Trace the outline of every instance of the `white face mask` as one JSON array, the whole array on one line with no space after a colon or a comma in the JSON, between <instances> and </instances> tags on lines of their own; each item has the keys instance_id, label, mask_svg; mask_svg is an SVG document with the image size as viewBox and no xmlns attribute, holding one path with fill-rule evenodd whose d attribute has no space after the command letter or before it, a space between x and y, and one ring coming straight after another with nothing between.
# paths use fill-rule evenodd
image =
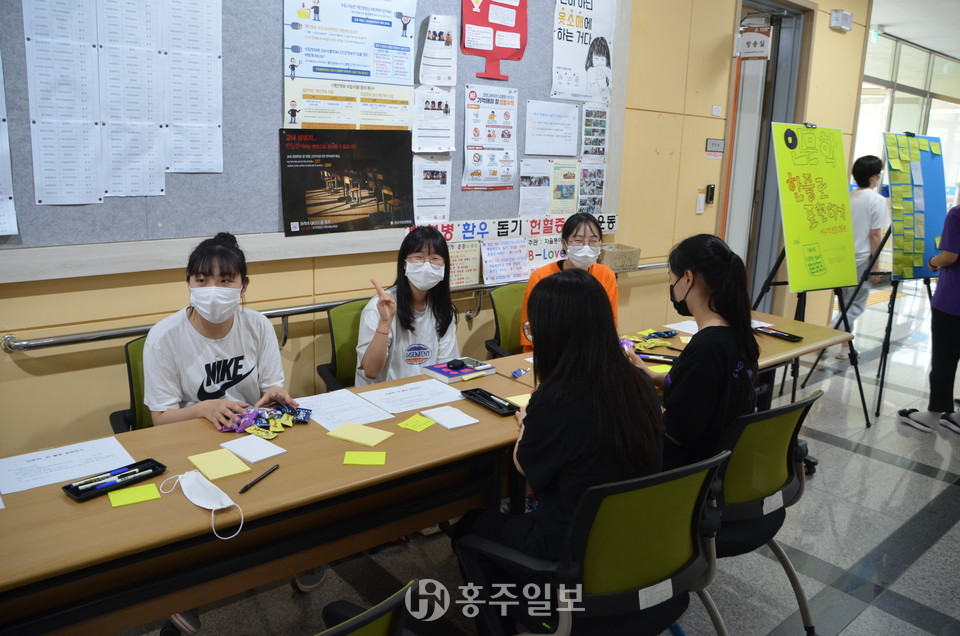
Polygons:
<instances>
[{"instance_id":1,"label":"white face mask","mask_svg":"<svg viewBox=\"0 0 960 636\"><path fill-rule=\"evenodd\" d=\"M169 477L160 484L160 491L165 494L172 493L178 482L184 494L191 502L199 507L211 510L211 528L213 533L217 538L226 540L231 539L238 535L242 528L243 522L243 512L239 505L233 502L230 497L197 470L193 470L182 474ZM215 527L215 511L228 508L236 506L240 514L240 524L237 530L233 535L225 537L218 534ZM176 480L172 486L167 490L163 488L170 480Z\"/></svg>"},{"instance_id":2,"label":"white face mask","mask_svg":"<svg viewBox=\"0 0 960 636\"><path fill-rule=\"evenodd\" d=\"M574 267L582 269L587 269L595 264L600 254L600 246L595 246L584 245L582 246L569 246L567 249L567 258Z\"/></svg>"},{"instance_id":3,"label":"white face mask","mask_svg":"<svg viewBox=\"0 0 960 636\"><path fill-rule=\"evenodd\" d=\"M199 314L203 318L212 324L220 324L230 319L235 313L240 301L242 288L237 288L213 286L207 287L196 287L190 288L190 299L191 305Z\"/></svg>"},{"instance_id":4,"label":"white face mask","mask_svg":"<svg viewBox=\"0 0 960 636\"><path fill-rule=\"evenodd\" d=\"M418 289L422 291L428 291L438 284L444 278L445 266L435 265L427 261L419 263L413 263L407 262L405 273L410 282Z\"/></svg>"}]
</instances>

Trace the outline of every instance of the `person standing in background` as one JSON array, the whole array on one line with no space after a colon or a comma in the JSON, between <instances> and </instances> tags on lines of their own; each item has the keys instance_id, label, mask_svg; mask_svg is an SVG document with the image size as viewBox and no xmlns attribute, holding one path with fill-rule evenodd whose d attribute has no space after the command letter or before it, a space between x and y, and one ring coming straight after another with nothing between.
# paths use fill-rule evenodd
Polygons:
<instances>
[{"instance_id":1,"label":"person standing in background","mask_svg":"<svg viewBox=\"0 0 960 636\"><path fill-rule=\"evenodd\" d=\"M939 272L936 289L931 302L931 361L929 379L930 386L927 411L910 408L898 410L898 417L900 421L923 432L931 432L937 423L960 435L960 418L954 410L953 390L958 362L960 362L960 265L957 261L960 250L960 206L956 206L947 213L939 244L940 252L929 259L928 266L934 272Z\"/></svg>"},{"instance_id":2,"label":"person standing in background","mask_svg":"<svg viewBox=\"0 0 960 636\"><path fill-rule=\"evenodd\" d=\"M850 202L858 282L871 263L871 258L880 246L883 236L883 231L889 223L886 199L876 189L880 182L883 163L881 159L871 154L856 159L851 172L859 188L850 192ZM844 305L847 309L847 326L840 324L841 329L852 331L854 322L864 311L868 295L872 285L879 282L880 276L870 276L855 295L856 287L846 287L841 290ZM836 358L841 359L848 359L848 344L844 343ZM840 316L839 311L831 321L835 324Z\"/></svg>"}]
</instances>

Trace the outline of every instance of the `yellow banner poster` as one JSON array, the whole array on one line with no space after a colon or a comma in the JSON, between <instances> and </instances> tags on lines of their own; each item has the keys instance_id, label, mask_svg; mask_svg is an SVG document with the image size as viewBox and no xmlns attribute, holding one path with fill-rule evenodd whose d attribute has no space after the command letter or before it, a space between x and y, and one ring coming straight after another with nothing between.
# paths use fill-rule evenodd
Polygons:
<instances>
[{"instance_id":1,"label":"yellow banner poster","mask_svg":"<svg viewBox=\"0 0 960 636\"><path fill-rule=\"evenodd\" d=\"M772 140L774 144L790 292L799 292L857 285L857 275L842 134L839 129L807 127L803 125L772 123Z\"/></svg>"}]
</instances>

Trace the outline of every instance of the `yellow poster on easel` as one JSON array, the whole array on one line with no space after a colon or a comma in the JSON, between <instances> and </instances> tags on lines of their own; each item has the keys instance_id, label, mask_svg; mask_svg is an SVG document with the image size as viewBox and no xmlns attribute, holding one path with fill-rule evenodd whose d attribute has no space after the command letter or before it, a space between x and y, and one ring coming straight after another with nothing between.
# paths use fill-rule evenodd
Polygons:
<instances>
[{"instance_id":1,"label":"yellow poster on easel","mask_svg":"<svg viewBox=\"0 0 960 636\"><path fill-rule=\"evenodd\" d=\"M839 129L820 128L803 125L773 123L772 127L786 256L790 292L799 292L857 285L857 274L842 133Z\"/></svg>"}]
</instances>

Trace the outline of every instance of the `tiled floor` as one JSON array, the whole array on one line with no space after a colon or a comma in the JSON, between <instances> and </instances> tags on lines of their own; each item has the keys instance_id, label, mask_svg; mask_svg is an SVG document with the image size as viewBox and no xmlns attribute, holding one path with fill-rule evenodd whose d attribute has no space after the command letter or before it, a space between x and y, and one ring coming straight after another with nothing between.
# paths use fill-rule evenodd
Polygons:
<instances>
[{"instance_id":1,"label":"tiled floor","mask_svg":"<svg viewBox=\"0 0 960 636\"><path fill-rule=\"evenodd\" d=\"M942 636L960 634L960 436L942 428L926 434L897 422L897 408L925 408L929 352L928 300L921 284L908 282L900 288L908 295L897 300L880 415L874 416L878 389L877 372L888 313L886 303L869 307L857 325L861 378L873 426L866 428L854 373L848 362L834 359L835 350L828 351L800 395L819 389L826 391L806 419L805 436L820 465L799 503L788 510L786 522L778 536L798 570L813 611L818 634L853 636L936 634ZM323 588L309 595L296 594L284 580L202 609L203 634L312 634L322 630L321 607L340 597L365 606L384 599L413 576L437 579L453 590L461 581L445 535L416 536L410 544L389 546L336 563ZM772 554L765 547L756 553L719 561L718 576L709 588L731 635L804 634L788 582ZM415 631L426 636L474 633L472 622L452 610L440 621L416 624ZM699 601L694 598L681 622L688 635L705 635L715 633ZM156 634L160 624L151 624L124 634ZM802 377L812 368L812 356L801 364Z\"/></svg>"}]
</instances>

